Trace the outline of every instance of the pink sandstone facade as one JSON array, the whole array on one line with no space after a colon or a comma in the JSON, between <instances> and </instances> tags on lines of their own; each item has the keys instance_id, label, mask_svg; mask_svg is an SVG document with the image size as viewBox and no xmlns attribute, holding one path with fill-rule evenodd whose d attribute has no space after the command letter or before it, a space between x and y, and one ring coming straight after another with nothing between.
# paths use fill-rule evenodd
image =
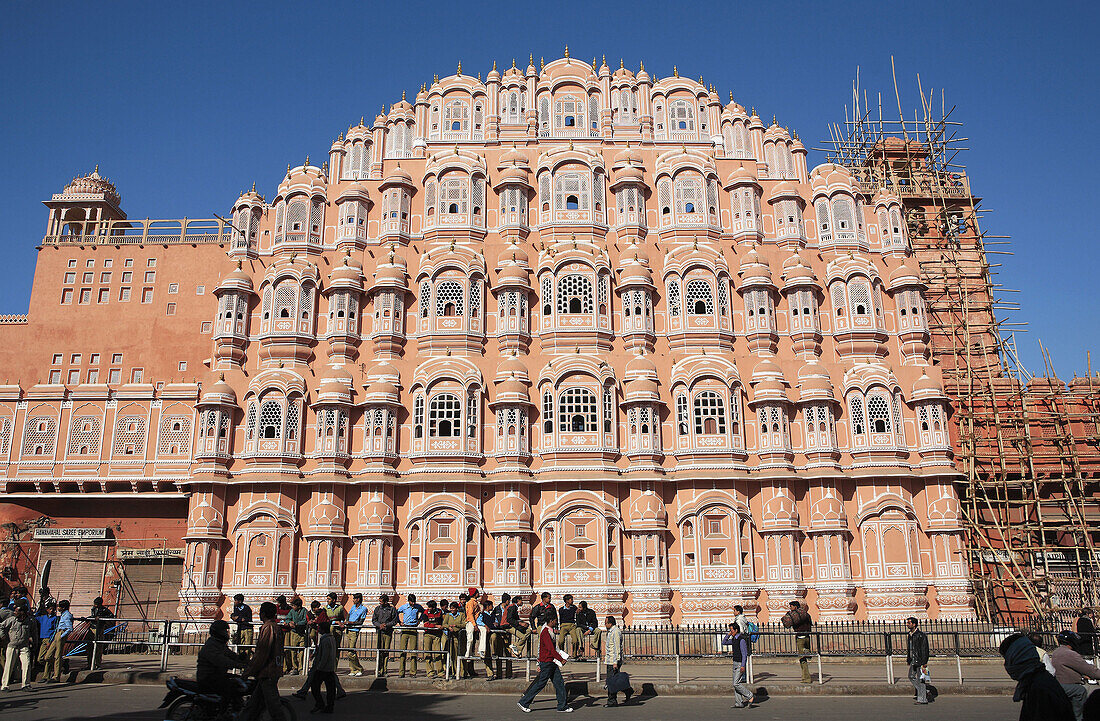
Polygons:
<instances>
[{"instance_id":1,"label":"pink sandstone facade","mask_svg":"<svg viewBox=\"0 0 1100 721\"><path fill-rule=\"evenodd\" d=\"M773 621L791 599L805 599L818 619L972 616L947 422L949 410L931 354L921 288L897 197L863 192L844 168L825 164L809 170L798 138L691 79L597 66L566 57L543 66L441 78L333 142L326 163L290 166L271 199L247 191L233 204L231 221L127 221L114 186L93 172L51 198L28 316L4 319L0 338L0 519L67 527L109 527L116 546L182 548L180 613L211 616L237 591L249 597L394 592L452 596L469 585L500 591L571 593L636 624L712 621L740 604ZM119 575L108 548L102 588Z\"/></svg>"}]
</instances>

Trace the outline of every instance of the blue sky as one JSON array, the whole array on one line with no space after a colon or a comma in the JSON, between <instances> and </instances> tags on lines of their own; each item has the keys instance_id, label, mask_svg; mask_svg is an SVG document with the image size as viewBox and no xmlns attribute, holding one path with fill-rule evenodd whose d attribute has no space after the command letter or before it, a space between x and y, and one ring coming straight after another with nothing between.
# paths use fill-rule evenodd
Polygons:
<instances>
[{"instance_id":1,"label":"blue sky","mask_svg":"<svg viewBox=\"0 0 1100 721\"><path fill-rule=\"evenodd\" d=\"M894 56L906 112L918 105L915 76L919 72L925 88L943 89L970 141L963 157L975 192L985 198L987 233L1011 235L1012 256L999 257L998 279L1023 306L1011 319L1028 325L1017 339L1023 362L1034 373L1042 370L1038 339L1051 351L1059 376L1085 373L1086 351L1096 349L1100 315L1089 311L1099 256L1096 223L1086 223L1085 210L1097 207L1097 115L1100 56L1095 35L1099 13L1092 4L996 2L650 3L646 2L432 3L407 0L396 3L68 3L14 2L3 5L0 29L0 145L9 170L0 177L2 269L0 273L0 313L26 312L36 251L47 221L41 201L96 165L117 184L130 217L203 217L227 213L236 195L253 183L270 198L287 164L324 156L338 132L433 78L453 72L459 60L470 75L529 56L558 58L566 44L575 58L599 56L662 76L678 72L717 85L720 92L797 131L806 144L821 146L829 122L841 121L857 66L863 87L895 109L889 59ZM810 166L824 159L811 152Z\"/></svg>"}]
</instances>

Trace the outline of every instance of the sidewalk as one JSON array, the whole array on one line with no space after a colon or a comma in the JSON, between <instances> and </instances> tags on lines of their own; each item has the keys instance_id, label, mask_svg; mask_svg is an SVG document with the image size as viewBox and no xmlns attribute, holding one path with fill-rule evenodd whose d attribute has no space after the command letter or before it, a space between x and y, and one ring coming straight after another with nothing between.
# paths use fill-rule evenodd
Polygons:
<instances>
[{"instance_id":1,"label":"sidewalk","mask_svg":"<svg viewBox=\"0 0 1100 721\"><path fill-rule=\"evenodd\" d=\"M814 684L801 684L799 666L795 658L759 658L753 662L753 687L765 687L771 695L908 695L912 693L903 659L894 659L894 684L887 683L887 663L885 658L835 658L823 657L819 683L816 659L809 661ZM731 664L720 659L681 659L678 684L676 664L670 660L632 660L623 665L636 689L659 695L724 695L730 692ZM528 682L524 678L525 662L513 660L513 678L485 681L483 664L475 664L479 678L460 681L428 679L421 660L419 676L400 679L394 671L382 680L369 675L358 678L346 677L346 666L340 669L340 681L347 690L367 689L401 691L521 694ZM69 681L80 683L120 683L161 685L169 676L193 677L195 665L194 655L171 655L167 672L161 672L159 656L144 654L111 654L104 659L104 668L96 671L85 671L82 660L73 660L75 669L69 672ZM929 667L935 686L942 695L999 695L1011 692L1015 685L1007 676L999 659L962 659L960 663L953 657L932 658ZM572 692L602 694L603 680L595 681L596 666L590 661L567 664L564 674ZM296 690L304 682L304 675L281 678L280 689L287 692ZM537 671L537 664L531 661L532 678ZM963 685L958 684L961 666Z\"/></svg>"}]
</instances>

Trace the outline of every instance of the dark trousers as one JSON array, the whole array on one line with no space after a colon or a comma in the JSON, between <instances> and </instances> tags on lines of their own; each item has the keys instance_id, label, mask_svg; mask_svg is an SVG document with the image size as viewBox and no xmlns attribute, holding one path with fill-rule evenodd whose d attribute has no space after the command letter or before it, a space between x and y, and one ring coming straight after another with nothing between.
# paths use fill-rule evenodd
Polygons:
<instances>
[{"instance_id":1,"label":"dark trousers","mask_svg":"<svg viewBox=\"0 0 1100 721\"><path fill-rule=\"evenodd\" d=\"M277 686L277 678L263 678L258 680L255 688L240 716L241 721L252 721L261 717L262 712L266 709L273 721L287 721L283 711L281 699Z\"/></svg>"},{"instance_id":2,"label":"dark trousers","mask_svg":"<svg viewBox=\"0 0 1100 721\"><path fill-rule=\"evenodd\" d=\"M335 671L315 671L313 674L313 680L311 686L311 692L317 706L322 706L329 711L333 708L336 692L337 677ZM321 690L322 682L325 687L325 694L324 704L322 701Z\"/></svg>"},{"instance_id":3,"label":"dark trousers","mask_svg":"<svg viewBox=\"0 0 1100 721\"><path fill-rule=\"evenodd\" d=\"M555 691L558 711L567 707L567 694L564 680L560 669L555 662L539 662L539 673L518 702L528 708L534 698L545 686L548 681L552 683Z\"/></svg>"}]
</instances>

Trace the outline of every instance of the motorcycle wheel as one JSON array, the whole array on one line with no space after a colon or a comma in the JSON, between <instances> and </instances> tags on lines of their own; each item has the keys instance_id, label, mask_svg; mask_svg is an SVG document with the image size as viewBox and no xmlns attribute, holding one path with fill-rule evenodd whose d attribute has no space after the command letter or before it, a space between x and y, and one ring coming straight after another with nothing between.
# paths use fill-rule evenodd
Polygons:
<instances>
[{"instance_id":1,"label":"motorcycle wheel","mask_svg":"<svg viewBox=\"0 0 1100 721\"><path fill-rule=\"evenodd\" d=\"M193 699L187 696L183 696L175 700L168 709L165 715L165 721L207 721L210 717L206 712L202 705L195 703Z\"/></svg>"},{"instance_id":2,"label":"motorcycle wheel","mask_svg":"<svg viewBox=\"0 0 1100 721\"><path fill-rule=\"evenodd\" d=\"M283 716L286 721L297 721L297 715L291 703L285 699L281 699L281 703ZM261 717L262 721L270 721L272 718L271 714L266 709Z\"/></svg>"}]
</instances>

